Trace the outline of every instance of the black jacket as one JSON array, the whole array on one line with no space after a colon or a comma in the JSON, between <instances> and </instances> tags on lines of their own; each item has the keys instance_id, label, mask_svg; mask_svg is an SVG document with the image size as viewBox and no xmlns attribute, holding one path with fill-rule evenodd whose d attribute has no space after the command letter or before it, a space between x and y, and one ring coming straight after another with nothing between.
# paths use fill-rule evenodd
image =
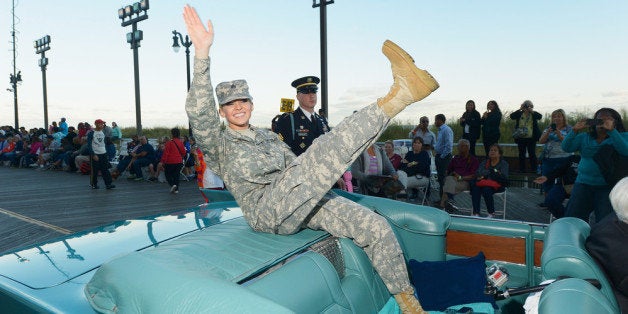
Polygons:
<instances>
[{"instance_id":1,"label":"black jacket","mask_svg":"<svg viewBox=\"0 0 628 314\"><path fill-rule=\"evenodd\" d=\"M463 135L464 133L464 129L467 124L469 127L469 133L472 139L476 140L480 137L481 127L482 122L480 114L477 110L471 112L465 111L462 116L466 120L460 123L463 129Z\"/></svg>"},{"instance_id":2,"label":"black jacket","mask_svg":"<svg viewBox=\"0 0 628 314\"><path fill-rule=\"evenodd\" d=\"M314 139L321 135L330 131L327 121L325 118L317 114L313 114L313 121L309 120L299 106L294 112L283 114L278 120L275 132L279 134L281 140L285 142L297 156L303 153L312 143Z\"/></svg>"}]
</instances>

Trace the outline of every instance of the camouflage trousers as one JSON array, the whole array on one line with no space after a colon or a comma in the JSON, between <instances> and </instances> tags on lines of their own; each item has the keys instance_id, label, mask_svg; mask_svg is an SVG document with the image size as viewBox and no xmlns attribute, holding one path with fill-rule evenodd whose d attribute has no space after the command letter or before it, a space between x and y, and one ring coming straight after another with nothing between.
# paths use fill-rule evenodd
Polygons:
<instances>
[{"instance_id":1,"label":"camouflage trousers","mask_svg":"<svg viewBox=\"0 0 628 314\"><path fill-rule=\"evenodd\" d=\"M325 230L334 236L350 238L359 246L364 248L373 265L392 294L408 290L410 286L403 252L390 226L385 218L358 204L343 198L326 195L329 190L361 153L377 139L390 120L375 103L346 118L330 132L317 138L310 147L283 170L275 179L258 203L263 208L274 212L266 214L273 217L266 227L258 225L264 223L262 218L258 222L257 228L281 234L291 234L305 227Z\"/></svg>"}]
</instances>

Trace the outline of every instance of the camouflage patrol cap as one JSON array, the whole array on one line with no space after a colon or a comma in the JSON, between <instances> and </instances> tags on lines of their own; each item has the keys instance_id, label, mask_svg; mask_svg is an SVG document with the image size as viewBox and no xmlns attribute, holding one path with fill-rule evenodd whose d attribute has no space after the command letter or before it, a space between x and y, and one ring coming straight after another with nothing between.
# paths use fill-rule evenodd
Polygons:
<instances>
[{"instance_id":1,"label":"camouflage patrol cap","mask_svg":"<svg viewBox=\"0 0 628 314\"><path fill-rule=\"evenodd\" d=\"M249 93L249 89L246 80L232 80L234 81L220 82L216 87L216 94L218 101L219 105L222 106L232 101L240 99L246 99L253 100Z\"/></svg>"}]
</instances>

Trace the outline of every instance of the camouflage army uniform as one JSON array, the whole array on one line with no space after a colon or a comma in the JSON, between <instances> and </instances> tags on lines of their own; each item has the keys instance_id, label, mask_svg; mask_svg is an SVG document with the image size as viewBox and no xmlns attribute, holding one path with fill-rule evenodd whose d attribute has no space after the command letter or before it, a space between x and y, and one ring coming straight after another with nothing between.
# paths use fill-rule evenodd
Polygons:
<instances>
[{"instance_id":1,"label":"camouflage army uniform","mask_svg":"<svg viewBox=\"0 0 628 314\"><path fill-rule=\"evenodd\" d=\"M292 234L303 228L322 229L336 236L350 238L359 246L363 248L392 294L410 289L405 261L401 248L390 226L385 218L360 205L327 192L348 167L380 134L390 120L377 105L373 104L348 117L329 133L316 139L306 152L298 157L271 131L249 126L255 137L251 138L229 128L221 130L209 69L209 59L195 59L193 82L186 101L186 110L198 144L206 153L206 164L211 170L220 175L240 206L247 221L252 228L258 231L280 234Z\"/></svg>"}]
</instances>

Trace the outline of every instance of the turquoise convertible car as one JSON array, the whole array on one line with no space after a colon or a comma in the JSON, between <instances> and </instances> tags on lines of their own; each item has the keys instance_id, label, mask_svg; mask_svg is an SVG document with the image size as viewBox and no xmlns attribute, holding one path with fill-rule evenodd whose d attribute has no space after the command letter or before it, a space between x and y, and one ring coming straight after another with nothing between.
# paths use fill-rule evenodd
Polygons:
<instances>
[{"instance_id":1,"label":"turquoise convertible car","mask_svg":"<svg viewBox=\"0 0 628 314\"><path fill-rule=\"evenodd\" d=\"M395 312L389 293L363 251L348 239L337 239L322 231L304 230L294 235L284 236L254 232L246 223L237 204L228 192L207 190L206 195L210 202L191 209L143 219L123 221L16 251L0 257L0 313L135 313L362 313ZM494 312L499 313L519 313L527 296L521 288L535 286L547 279L568 278L555 281L543 289L538 302L539 313L620 313L608 280L583 247L590 228L582 220L568 218L559 219L549 225L450 215L438 209L385 199L335 191L343 196L370 208L386 218L392 226L410 264L411 275L424 306L434 301L463 304L440 309L446 313ZM492 266L509 279L501 286L486 280L486 266ZM479 280L466 276L480 271L480 296L470 286ZM479 256L483 259L479 267L468 268ZM421 285L428 287L432 296L427 297ZM590 281L599 281L599 288L592 285Z\"/></svg>"}]
</instances>

